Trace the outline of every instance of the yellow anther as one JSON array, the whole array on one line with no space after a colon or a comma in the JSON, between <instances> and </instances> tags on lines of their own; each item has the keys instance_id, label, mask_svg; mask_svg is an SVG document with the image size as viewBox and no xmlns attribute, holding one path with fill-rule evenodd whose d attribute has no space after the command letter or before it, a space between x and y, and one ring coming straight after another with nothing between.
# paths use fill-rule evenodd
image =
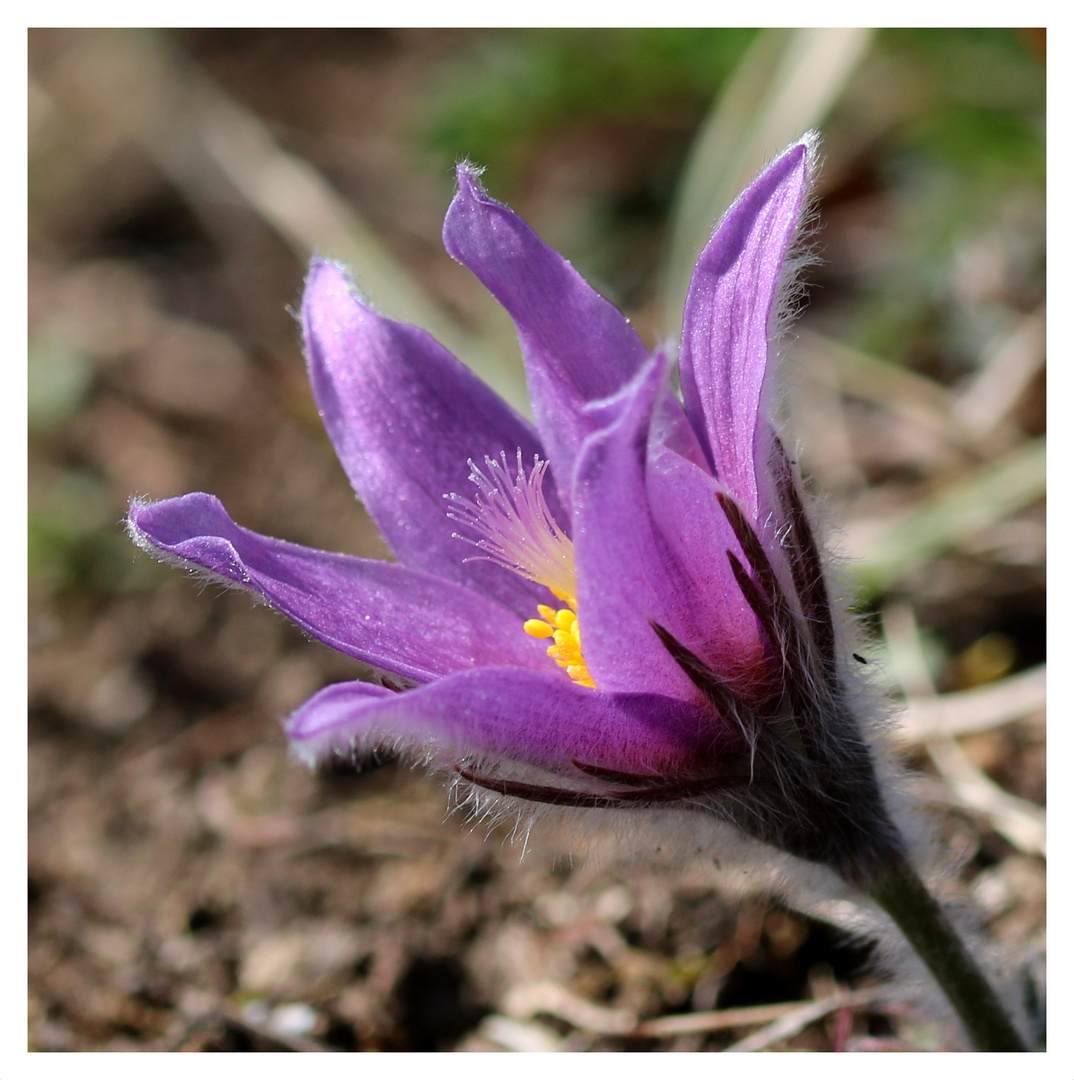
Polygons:
<instances>
[{"instance_id":1,"label":"yellow anther","mask_svg":"<svg viewBox=\"0 0 1074 1080\"><path fill-rule=\"evenodd\" d=\"M478 491L470 498L454 493L444 495L450 506L447 516L474 535L460 537L477 547L479 557L548 589L558 605L537 604L538 617L523 621L523 631L528 635L541 640L553 639L546 652L579 685L595 686L583 659L577 613L577 582L573 544L550 509L542 490L549 462L535 458L532 468L524 467L522 450L518 450L512 465L505 451L497 457L485 457L483 466L470 459L470 479Z\"/></svg>"},{"instance_id":2,"label":"yellow anther","mask_svg":"<svg viewBox=\"0 0 1074 1080\"><path fill-rule=\"evenodd\" d=\"M576 613L577 582L573 543L555 518L544 497L542 488L549 462L535 459L532 468L524 467L522 449L517 450L515 464L509 464L507 453L484 458L484 467L470 459L470 479L478 490L471 499L452 492L444 496L451 506L447 515L476 536L460 536L478 548L478 556L548 589L559 605L537 604L538 617L523 621L523 631L536 639L553 639L546 652L577 684L595 687L582 655L580 630Z\"/></svg>"},{"instance_id":3,"label":"yellow anther","mask_svg":"<svg viewBox=\"0 0 1074 1080\"><path fill-rule=\"evenodd\" d=\"M553 609L546 605L537 605L541 619L531 619L524 622L523 627L526 633L536 638L553 639L546 652L560 667L564 668L571 679L580 685L591 687L596 685L589 672L582 654L580 628L576 612L571 608Z\"/></svg>"}]
</instances>

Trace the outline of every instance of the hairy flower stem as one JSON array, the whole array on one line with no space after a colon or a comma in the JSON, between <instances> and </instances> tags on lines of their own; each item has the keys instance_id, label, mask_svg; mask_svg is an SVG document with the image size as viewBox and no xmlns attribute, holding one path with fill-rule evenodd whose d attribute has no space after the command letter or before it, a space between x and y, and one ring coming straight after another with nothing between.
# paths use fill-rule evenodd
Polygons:
<instances>
[{"instance_id":1,"label":"hairy flower stem","mask_svg":"<svg viewBox=\"0 0 1074 1080\"><path fill-rule=\"evenodd\" d=\"M1028 1048L999 1002L995 993L944 912L908 861L903 859L878 878L869 890L872 896L893 919L935 978L960 1017L977 1050L985 1052L1028 1052Z\"/></svg>"}]
</instances>

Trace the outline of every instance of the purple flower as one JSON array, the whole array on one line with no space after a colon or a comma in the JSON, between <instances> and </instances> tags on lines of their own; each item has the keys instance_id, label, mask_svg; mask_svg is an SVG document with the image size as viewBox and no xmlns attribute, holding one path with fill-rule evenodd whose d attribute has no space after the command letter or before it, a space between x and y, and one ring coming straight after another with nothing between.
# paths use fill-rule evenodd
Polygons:
<instances>
[{"instance_id":1,"label":"purple flower","mask_svg":"<svg viewBox=\"0 0 1074 1080\"><path fill-rule=\"evenodd\" d=\"M206 493L131 506L130 535L146 550L247 588L317 638L384 673L380 681L334 684L314 696L286 722L292 745L307 760L387 745L404 748L476 785L522 799L589 807L687 806L719 816L756 838L860 880L900 849L884 810L868 750L848 704L847 679L819 557L793 472L770 422L773 334L793 242L809 196L812 141L808 138L786 150L730 208L697 262L685 306L679 364L683 400L674 393L669 355L648 351L625 318L507 208L488 198L472 168L462 165L443 231L446 249L477 276L516 321L537 424L530 425L424 331L386 319L356 295L343 268L325 261L312 262L302 312L310 377L321 416L350 481L399 561L390 563L313 550L246 531Z\"/></svg>"}]
</instances>

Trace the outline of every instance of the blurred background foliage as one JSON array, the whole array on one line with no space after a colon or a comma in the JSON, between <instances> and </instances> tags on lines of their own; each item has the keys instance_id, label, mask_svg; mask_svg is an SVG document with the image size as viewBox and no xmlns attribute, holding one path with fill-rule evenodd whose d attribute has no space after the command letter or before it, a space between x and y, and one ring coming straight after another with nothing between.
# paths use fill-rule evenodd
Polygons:
<instances>
[{"instance_id":1,"label":"blurred background foliage","mask_svg":"<svg viewBox=\"0 0 1074 1080\"><path fill-rule=\"evenodd\" d=\"M386 554L334 461L309 395L293 316L307 257L313 250L347 260L363 290L386 312L430 329L519 407L526 405L511 325L438 244L456 160L486 165L485 183L628 313L649 344L675 337L685 274L726 202L782 146L813 125L825 136L816 248L802 320L788 348L788 423L813 481L839 526L848 590L878 636L881 679L909 699L907 756L937 780L928 797L963 814L959 843L968 885L1010 868L988 914L1023 942L1042 934L1043 902L1034 907L1043 843L1044 465L1045 33L1011 29L808 31L702 29L376 30L42 30L30 32L30 430L31 874L41 895L80 885L99 900L101 867L126 857L95 833L75 870L50 762L69 762L68 794L110 762L185 738L209 739L172 778L195 802L208 768L241 769L262 742L284 753L272 722L329 679L353 677L353 666L236 597L197 593L177 574L133 553L119 525L131 493L160 498L202 488L219 494L241 524L292 540L360 554ZM74 1007L55 986L41 991L43 1044L89 1046L134 1037L103 1006L96 1022L65 1027ZM113 823L141 813L122 801L102 814ZM43 934L54 946L64 932L47 917ZM146 852L171 842L165 833L145 837ZM221 825L211 814L199 827L219 840ZM309 805L332 796L310 780Z\"/></svg>"}]
</instances>

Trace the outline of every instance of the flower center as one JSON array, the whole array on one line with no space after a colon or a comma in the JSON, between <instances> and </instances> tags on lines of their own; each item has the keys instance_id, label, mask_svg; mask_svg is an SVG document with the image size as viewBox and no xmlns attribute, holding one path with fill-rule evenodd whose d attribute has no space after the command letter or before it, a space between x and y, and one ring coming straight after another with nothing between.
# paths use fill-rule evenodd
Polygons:
<instances>
[{"instance_id":1,"label":"flower center","mask_svg":"<svg viewBox=\"0 0 1074 1080\"><path fill-rule=\"evenodd\" d=\"M545 500L542 489L548 463L537 458L527 475L519 449L513 478L504 452L497 458L485 457L485 472L470 459L470 480L478 490L472 499L452 493L445 496L452 505L447 516L481 535L479 540L454 534L481 550L480 556L548 589L568 606L556 609L544 604L536 606L540 617L524 621L523 631L539 639L552 638L547 654L578 684L595 688L582 653L580 631L576 610L576 577L572 541L559 528Z\"/></svg>"}]
</instances>

